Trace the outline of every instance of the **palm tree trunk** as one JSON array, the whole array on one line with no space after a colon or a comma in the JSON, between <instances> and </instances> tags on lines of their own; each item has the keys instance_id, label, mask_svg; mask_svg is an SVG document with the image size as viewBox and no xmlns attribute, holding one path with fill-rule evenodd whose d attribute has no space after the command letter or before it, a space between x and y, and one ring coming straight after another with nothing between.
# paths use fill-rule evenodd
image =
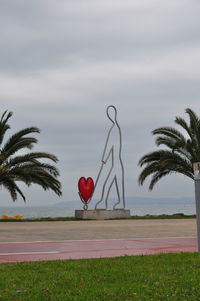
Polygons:
<instances>
[{"instance_id":1,"label":"palm tree trunk","mask_svg":"<svg viewBox=\"0 0 200 301\"><path fill-rule=\"evenodd\" d=\"M195 191L196 207L196 211L197 229L197 238L198 248L198 252L200 252L200 162L196 162L198 163L194 163L194 173Z\"/></svg>"}]
</instances>

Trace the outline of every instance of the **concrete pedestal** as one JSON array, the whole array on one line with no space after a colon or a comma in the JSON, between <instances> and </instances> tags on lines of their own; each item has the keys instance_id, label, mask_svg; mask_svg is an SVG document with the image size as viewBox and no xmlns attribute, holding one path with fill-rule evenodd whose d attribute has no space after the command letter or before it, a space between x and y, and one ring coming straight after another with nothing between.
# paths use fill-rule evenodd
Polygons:
<instances>
[{"instance_id":1,"label":"concrete pedestal","mask_svg":"<svg viewBox=\"0 0 200 301\"><path fill-rule=\"evenodd\" d=\"M128 209L120 209L110 210L102 209L99 209L95 210L75 210L75 217L78 219L82 219L101 220L112 219L129 218L130 216L130 210Z\"/></svg>"}]
</instances>

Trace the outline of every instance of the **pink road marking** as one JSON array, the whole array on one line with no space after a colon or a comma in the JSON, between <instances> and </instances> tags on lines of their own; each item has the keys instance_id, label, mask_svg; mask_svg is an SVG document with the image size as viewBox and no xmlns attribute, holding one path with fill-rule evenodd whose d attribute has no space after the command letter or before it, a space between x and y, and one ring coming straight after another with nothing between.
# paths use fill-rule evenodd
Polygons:
<instances>
[{"instance_id":1,"label":"pink road marking","mask_svg":"<svg viewBox=\"0 0 200 301\"><path fill-rule=\"evenodd\" d=\"M16 242L0 243L0 262L18 262L48 260L71 259L98 258L103 257L114 257L128 255L141 255L176 252L195 252L197 249L197 245L196 238L192 237L169 237L167 238L149 238L127 239L96 240L79 240L57 241Z\"/></svg>"}]
</instances>

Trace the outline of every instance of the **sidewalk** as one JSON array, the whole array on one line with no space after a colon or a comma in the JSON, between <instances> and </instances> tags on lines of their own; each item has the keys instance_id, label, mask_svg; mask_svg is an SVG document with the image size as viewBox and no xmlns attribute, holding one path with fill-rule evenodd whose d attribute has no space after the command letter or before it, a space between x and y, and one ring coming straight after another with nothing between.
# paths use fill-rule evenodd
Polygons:
<instances>
[{"instance_id":1,"label":"sidewalk","mask_svg":"<svg viewBox=\"0 0 200 301\"><path fill-rule=\"evenodd\" d=\"M70 259L97 258L100 257L111 257L128 255L151 254L155 254L163 252L194 252L197 250L196 233L196 219L173 219L169 220L118 220L96 221L76 221L54 222L0 222L0 262L11 262L30 261L47 260Z\"/></svg>"},{"instance_id":2,"label":"sidewalk","mask_svg":"<svg viewBox=\"0 0 200 301\"><path fill-rule=\"evenodd\" d=\"M71 240L117 239L138 238L174 237L196 237L196 219L183 219L139 220L133 220L114 220L92 221L82 221L38 222L0 222L0 242L15 242L38 241L48 241Z\"/></svg>"}]
</instances>

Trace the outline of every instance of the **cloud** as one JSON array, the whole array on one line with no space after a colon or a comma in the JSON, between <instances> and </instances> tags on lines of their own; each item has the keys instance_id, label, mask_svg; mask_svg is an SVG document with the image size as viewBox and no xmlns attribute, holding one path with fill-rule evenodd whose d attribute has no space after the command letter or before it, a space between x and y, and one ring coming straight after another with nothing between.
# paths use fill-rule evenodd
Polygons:
<instances>
[{"instance_id":1,"label":"cloud","mask_svg":"<svg viewBox=\"0 0 200 301\"><path fill-rule=\"evenodd\" d=\"M111 0L105 1L89 0L83 1L77 0L71 1L37 0L30 3L24 0L10 1L2 1L0 13L0 99L2 112L6 109L14 111L11 134L20 128L35 125L42 129L36 149L53 152L60 158L59 167L61 171L61 179L64 185L64 199L77 199L76 181L80 175L90 175L95 178L98 170L107 132L110 125L105 114L106 106L113 104L119 109L119 120L123 134L123 153L126 170L126 186L128 195L148 195L147 185L141 188L137 184L137 178L140 170L137 166L138 159L145 153L155 149L154 142L151 132L154 128L164 125L174 125L174 117L181 114L185 119L184 109L190 107L199 113L199 93L200 68L199 64L200 38L199 1L178 0L161 2L160 0ZM151 195L155 196L182 194L193 194L193 189L183 177L177 177L177 182L169 179L163 180ZM54 195L43 193L33 187L31 191L31 204L38 195L50 202L54 202Z\"/></svg>"},{"instance_id":2,"label":"cloud","mask_svg":"<svg viewBox=\"0 0 200 301\"><path fill-rule=\"evenodd\" d=\"M16 1L14 5L11 1L5 1L0 13L1 27L1 53L0 66L2 71L11 73L18 72L31 72L46 69L65 66L76 65L80 59L85 60L92 59L100 61L124 59L129 58L153 55L158 57L160 53L167 53L177 46L181 47L187 44L194 44L199 41L199 28L200 24L198 16L198 2L192 1L170 1L160 4L159 1L100 1L72 1L60 1L59 4L55 1L40 1L38 0L31 4L24 1Z\"/></svg>"}]
</instances>

